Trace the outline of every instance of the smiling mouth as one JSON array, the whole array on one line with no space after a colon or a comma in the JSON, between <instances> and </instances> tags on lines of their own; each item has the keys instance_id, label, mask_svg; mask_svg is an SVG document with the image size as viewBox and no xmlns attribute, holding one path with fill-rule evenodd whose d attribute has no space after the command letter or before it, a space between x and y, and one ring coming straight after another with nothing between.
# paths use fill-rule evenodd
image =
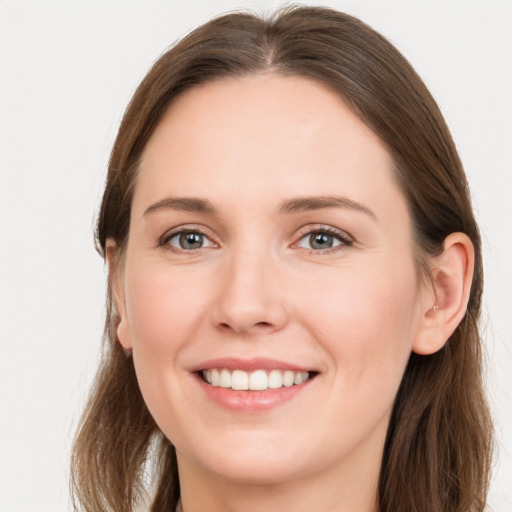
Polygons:
<instances>
[{"instance_id":1,"label":"smiling mouth","mask_svg":"<svg viewBox=\"0 0 512 512\"><path fill-rule=\"evenodd\" d=\"M262 391L270 389L278 389L283 387L287 388L303 384L316 376L317 372L298 371L274 369L269 371L261 369L250 372L243 371L238 369L232 370L224 368L212 368L214 369L202 370L199 373L203 381L211 386L243 391Z\"/></svg>"}]
</instances>

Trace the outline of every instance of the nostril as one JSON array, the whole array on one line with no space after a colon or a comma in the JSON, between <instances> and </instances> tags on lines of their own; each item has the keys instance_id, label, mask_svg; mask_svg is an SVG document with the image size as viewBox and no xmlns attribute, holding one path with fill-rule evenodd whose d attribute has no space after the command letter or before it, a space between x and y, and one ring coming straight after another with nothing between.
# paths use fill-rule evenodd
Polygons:
<instances>
[{"instance_id":1,"label":"nostril","mask_svg":"<svg viewBox=\"0 0 512 512\"><path fill-rule=\"evenodd\" d=\"M257 322L251 327L262 328L269 328L273 325L269 322ZM223 329L232 329L232 327L229 323L224 322L220 323L219 322L219 327Z\"/></svg>"}]
</instances>

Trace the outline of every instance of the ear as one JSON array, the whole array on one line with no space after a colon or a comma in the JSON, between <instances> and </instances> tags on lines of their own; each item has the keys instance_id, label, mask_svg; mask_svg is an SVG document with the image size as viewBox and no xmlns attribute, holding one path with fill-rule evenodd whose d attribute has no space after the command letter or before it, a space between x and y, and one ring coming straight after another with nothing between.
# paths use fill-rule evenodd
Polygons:
<instances>
[{"instance_id":1,"label":"ear","mask_svg":"<svg viewBox=\"0 0 512 512\"><path fill-rule=\"evenodd\" d=\"M425 355L433 354L443 347L464 317L469 299L474 269L474 247L468 236L457 232L449 235L444 241L442 253L431 261L431 271L432 279L422 292L420 328L412 347L413 351L418 354Z\"/></svg>"},{"instance_id":2,"label":"ear","mask_svg":"<svg viewBox=\"0 0 512 512\"><path fill-rule=\"evenodd\" d=\"M123 256L118 248L114 239L108 238L106 241L106 257L109 268L109 281L112 298L115 308L119 318L119 323L117 327L117 336L118 340L128 356L131 352L132 346L131 333L128 320L125 295L124 278L124 263Z\"/></svg>"}]
</instances>

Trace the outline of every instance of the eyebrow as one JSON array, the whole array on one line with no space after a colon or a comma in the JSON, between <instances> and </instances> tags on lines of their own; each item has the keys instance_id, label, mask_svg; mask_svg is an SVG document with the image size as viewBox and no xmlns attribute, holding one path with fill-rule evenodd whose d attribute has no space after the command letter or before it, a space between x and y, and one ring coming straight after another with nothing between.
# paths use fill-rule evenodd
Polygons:
<instances>
[{"instance_id":1,"label":"eyebrow","mask_svg":"<svg viewBox=\"0 0 512 512\"><path fill-rule=\"evenodd\" d=\"M167 197L151 205L145 210L144 215L145 216L161 209L169 209L179 211L195 212L200 213L213 214L215 213L215 209L209 201L200 198L188 197Z\"/></svg>"},{"instance_id":2,"label":"eyebrow","mask_svg":"<svg viewBox=\"0 0 512 512\"><path fill-rule=\"evenodd\" d=\"M295 198L288 200L281 204L279 211L282 214L300 213L302 212L327 208L343 208L352 209L366 214L376 220L376 215L365 205L356 201L346 198L338 196L329 195L327 196L311 196ZM143 215L145 216L161 209L169 209L173 210L208 214L213 215L217 213L215 207L208 201L202 198L190 197L174 197L170 196L163 199L153 204L146 209Z\"/></svg>"},{"instance_id":3,"label":"eyebrow","mask_svg":"<svg viewBox=\"0 0 512 512\"><path fill-rule=\"evenodd\" d=\"M376 220L377 218L373 211L363 204L347 198L338 196L329 195L327 196L317 196L294 198L283 203L279 210L282 213L294 213L327 208L346 208L355 210L366 214Z\"/></svg>"}]
</instances>

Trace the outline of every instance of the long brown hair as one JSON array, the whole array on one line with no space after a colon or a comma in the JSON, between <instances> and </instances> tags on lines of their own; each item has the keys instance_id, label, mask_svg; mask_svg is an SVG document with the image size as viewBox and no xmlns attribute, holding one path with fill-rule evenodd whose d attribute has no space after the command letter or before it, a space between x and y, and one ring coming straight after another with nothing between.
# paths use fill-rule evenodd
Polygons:
<instances>
[{"instance_id":1,"label":"long brown hair","mask_svg":"<svg viewBox=\"0 0 512 512\"><path fill-rule=\"evenodd\" d=\"M265 71L312 78L339 94L360 118L380 136L394 159L396 178L408 202L415 229L418 268L424 272L426 256L440 253L445 237L454 232L465 232L473 242L476 256L474 278L466 315L443 349L430 356L411 355L397 395L385 445L378 491L380 512L476 512L484 509L489 480L492 425L483 391L481 345L478 327L483 283L480 238L471 207L466 178L449 131L432 96L405 58L381 35L351 16L327 8L289 7L266 19L249 13L233 13L214 19L194 31L159 58L138 88L124 116L110 159L107 181L97 227L97 246L104 257L106 240L110 236L123 251L128 236L131 202L141 153L170 103L182 92L197 85L224 77L253 74ZM158 429L142 399L131 358L125 356L116 337L118 318L111 301L109 288L103 359L75 440L72 462L72 482L76 507L89 512L106 510L131 512L150 487L151 512L173 511L180 494L174 447Z\"/></svg>"}]
</instances>

